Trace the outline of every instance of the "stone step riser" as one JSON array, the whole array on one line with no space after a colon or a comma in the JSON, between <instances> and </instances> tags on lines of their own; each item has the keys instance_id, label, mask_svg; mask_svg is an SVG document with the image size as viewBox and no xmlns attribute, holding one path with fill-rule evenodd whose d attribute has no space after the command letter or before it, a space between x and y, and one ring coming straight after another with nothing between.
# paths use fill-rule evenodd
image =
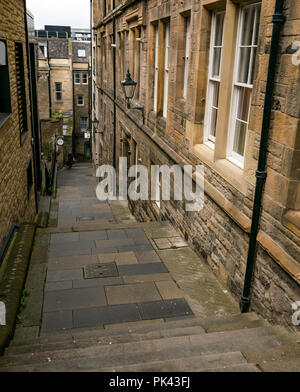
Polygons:
<instances>
[{"instance_id":1,"label":"stone step riser","mask_svg":"<svg viewBox=\"0 0 300 392\"><path fill-rule=\"evenodd\" d=\"M157 330L143 333L134 333L128 332L127 335L104 336L86 337L86 333L83 338L81 335L73 338L70 336L62 342L58 343L56 342L42 343L26 345L12 346L7 349L7 354L10 355L19 354L29 352L35 352L59 350L63 347L68 348L80 347L84 347L99 343L103 344L114 343L122 343L154 339L159 339L169 337L184 336L206 332L199 326L191 327ZM248 322L248 328L255 328L265 325L259 321ZM235 325L238 329L242 325Z\"/></svg>"},{"instance_id":2,"label":"stone step riser","mask_svg":"<svg viewBox=\"0 0 300 392\"><path fill-rule=\"evenodd\" d=\"M134 359L138 353L148 353L171 349L175 347L179 350L188 350L192 352L197 347L196 355L200 352L216 353L236 351L249 351L255 347L258 349L267 342L271 347L275 347L280 344L276 338L268 335L268 329L259 329L252 330L238 331L227 333L216 333L186 336L152 340L130 343L101 345L84 348L77 348L48 352L29 354L20 354L12 356L6 356L0 362L0 366L8 366L18 364L41 362L47 362L49 357L52 361L59 360L71 360L77 357L110 356L124 354L128 355L132 354Z\"/></svg>"},{"instance_id":3,"label":"stone step riser","mask_svg":"<svg viewBox=\"0 0 300 392\"><path fill-rule=\"evenodd\" d=\"M170 321L163 323L159 323L148 325L125 327L112 328L107 330L102 328L93 328L75 329L71 331L61 331L44 333L37 339L28 340L18 339L14 339L11 345L12 346L30 345L57 342L72 342L73 337L77 340L81 339L100 338L104 336L112 336L116 335L137 333L142 334L158 330L169 331L174 329L199 326L210 332L215 332L232 330L246 328L252 328L266 325L265 321L259 318L253 313L249 313L247 314L241 314L225 316L217 318L198 318L190 317L182 320ZM218 325L216 327L216 319Z\"/></svg>"},{"instance_id":4,"label":"stone step riser","mask_svg":"<svg viewBox=\"0 0 300 392\"><path fill-rule=\"evenodd\" d=\"M272 337L268 336L257 339L255 342L242 342L235 340L235 342L218 342L213 344L191 345L190 346L184 345L175 347L172 345L160 349L137 352L109 353L106 355L94 355L90 353L83 357L76 358L75 356L70 356L66 358L64 355L55 358L46 356L42 358L33 358L17 363L14 361L6 367L0 368L0 371L23 371L40 372L44 371L49 372L61 371L59 372L80 371L91 371L95 369L100 369L104 367L118 367L128 365L146 364L150 362L172 360L181 358L196 357L204 355L221 355L226 353L247 351L252 347L253 349L274 347L278 346L277 340ZM52 358L50 363L48 358Z\"/></svg>"},{"instance_id":5,"label":"stone step riser","mask_svg":"<svg viewBox=\"0 0 300 392\"><path fill-rule=\"evenodd\" d=\"M108 367L93 369L93 371L100 372L173 372L198 371L200 368L203 371L211 369L233 365L238 365L247 364L246 360L240 352L232 352L234 353L216 354L204 355L185 358L167 360L141 364L129 365L114 367Z\"/></svg>"}]
</instances>

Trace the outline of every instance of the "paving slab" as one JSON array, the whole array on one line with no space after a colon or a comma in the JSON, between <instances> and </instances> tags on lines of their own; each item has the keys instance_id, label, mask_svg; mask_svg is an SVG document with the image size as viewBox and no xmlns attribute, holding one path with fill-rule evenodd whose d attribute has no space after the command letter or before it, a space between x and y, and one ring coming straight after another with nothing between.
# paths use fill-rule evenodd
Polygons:
<instances>
[{"instance_id":1,"label":"paving slab","mask_svg":"<svg viewBox=\"0 0 300 392\"><path fill-rule=\"evenodd\" d=\"M144 264L120 265L118 267L119 274L122 276L127 275L136 275L147 274L164 273L168 273L168 271L165 266L161 263L148 263Z\"/></svg>"},{"instance_id":2,"label":"paving slab","mask_svg":"<svg viewBox=\"0 0 300 392\"><path fill-rule=\"evenodd\" d=\"M128 251L130 252L126 252L118 253L117 252L115 261L117 265L123 265L134 264L138 264L138 261L133 251Z\"/></svg>"},{"instance_id":3,"label":"paving slab","mask_svg":"<svg viewBox=\"0 0 300 392\"><path fill-rule=\"evenodd\" d=\"M85 327L102 326L108 324L128 322L137 321L141 320L141 318L137 304L125 304L123 305L116 305L110 306L76 310L73 311L74 323L74 327L77 328Z\"/></svg>"},{"instance_id":4,"label":"paving slab","mask_svg":"<svg viewBox=\"0 0 300 392\"><path fill-rule=\"evenodd\" d=\"M194 314L190 308L185 299L181 299L171 300L148 302L138 304L142 319L148 319L165 318L183 316L188 316Z\"/></svg>"},{"instance_id":5,"label":"paving slab","mask_svg":"<svg viewBox=\"0 0 300 392\"><path fill-rule=\"evenodd\" d=\"M94 249L96 248L88 248L84 249L80 248L81 249L69 248L70 249L60 248L62 249L58 249L50 251L49 250L48 257L49 258L53 258L70 256L74 255L88 255L92 254L91 249L95 250Z\"/></svg>"},{"instance_id":6,"label":"paving slab","mask_svg":"<svg viewBox=\"0 0 300 392\"><path fill-rule=\"evenodd\" d=\"M178 288L174 281L170 280L168 281L158 281L156 282L156 286L162 298L167 300L168 299L172 299L181 298L184 296L184 292Z\"/></svg>"},{"instance_id":7,"label":"paving slab","mask_svg":"<svg viewBox=\"0 0 300 392\"><path fill-rule=\"evenodd\" d=\"M113 240L126 239L127 237L125 230L107 230L107 235L109 240Z\"/></svg>"},{"instance_id":8,"label":"paving slab","mask_svg":"<svg viewBox=\"0 0 300 392\"><path fill-rule=\"evenodd\" d=\"M154 274L135 275L131 275L123 276L124 283L128 284L133 283L140 283L152 281L156 282L163 281L172 281L172 276L168 273L158 273Z\"/></svg>"},{"instance_id":9,"label":"paving slab","mask_svg":"<svg viewBox=\"0 0 300 392\"><path fill-rule=\"evenodd\" d=\"M51 282L47 282L45 286L45 291L52 291L59 290L72 289L73 287L72 280L68 281L67 280L65 281Z\"/></svg>"},{"instance_id":10,"label":"paving slab","mask_svg":"<svg viewBox=\"0 0 300 392\"><path fill-rule=\"evenodd\" d=\"M100 287L82 288L67 290L63 290L51 291L45 292L44 303L44 312L48 312L62 310L69 310L73 309L86 308L98 306L102 306L107 304L104 288L99 286Z\"/></svg>"},{"instance_id":11,"label":"paving slab","mask_svg":"<svg viewBox=\"0 0 300 392\"><path fill-rule=\"evenodd\" d=\"M72 232L70 233L57 233L51 234L50 240L51 244L57 244L67 242L75 242L79 241L79 233Z\"/></svg>"},{"instance_id":12,"label":"paving slab","mask_svg":"<svg viewBox=\"0 0 300 392\"><path fill-rule=\"evenodd\" d=\"M50 258L47 266L48 270L57 270L78 269L84 266L84 265L97 263L97 256L95 255L81 255L77 256L73 256L59 257L51 259Z\"/></svg>"},{"instance_id":13,"label":"paving slab","mask_svg":"<svg viewBox=\"0 0 300 392\"><path fill-rule=\"evenodd\" d=\"M75 242L76 241L66 242L68 241L57 243L51 243L49 249L50 252L60 252L65 250L67 251L72 250L77 250L94 248L95 246L95 241L93 240L79 240Z\"/></svg>"},{"instance_id":14,"label":"paving slab","mask_svg":"<svg viewBox=\"0 0 300 392\"><path fill-rule=\"evenodd\" d=\"M82 279L74 280L73 283L73 288L95 287L104 286L120 285L124 283L124 281L122 277L107 277L109 278L104 278L86 279Z\"/></svg>"},{"instance_id":15,"label":"paving slab","mask_svg":"<svg viewBox=\"0 0 300 392\"><path fill-rule=\"evenodd\" d=\"M161 260L155 250L143 250L139 251L135 251L135 254L138 260L138 262L142 264L147 263L161 262Z\"/></svg>"},{"instance_id":16,"label":"paving slab","mask_svg":"<svg viewBox=\"0 0 300 392\"><path fill-rule=\"evenodd\" d=\"M73 269L71 270L48 270L47 275L47 283L50 282L68 281L76 279L80 279L83 278L83 270L81 269Z\"/></svg>"},{"instance_id":17,"label":"paving slab","mask_svg":"<svg viewBox=\"0 0 300 392\"><path fill-rule=\"evenodd\" d=\"M106 240L108 239L106 230L103 230L99 231L93 231L79 232L79 239L82 240Z\"/></svg>"},{"instance_id":18,"label":"paving slab","mask_svg":"<svg viewBox=\"0 0 300 392\"><path fill-rule=\"evenodd\" d=\"M73 321L72 312L71 310L63 310L65 311L60 311L44 313L43 316L43 321L42 330L52 331L57 330L67 329L71 329L73 325Z\"/></svg>"},{"instance_id":19,"label":"paving slab","mask_svg":"<svg viewBox=\"0 0 300 392\"><path fill-rule=\"evenodd\" d=\"M146 282L144 283L130 284L118 286L106 286L105 289L108 304L111 305L131 303L146 302L160 300L161 297L154 283L152 282Z\"/></svg>"}]
</instances>

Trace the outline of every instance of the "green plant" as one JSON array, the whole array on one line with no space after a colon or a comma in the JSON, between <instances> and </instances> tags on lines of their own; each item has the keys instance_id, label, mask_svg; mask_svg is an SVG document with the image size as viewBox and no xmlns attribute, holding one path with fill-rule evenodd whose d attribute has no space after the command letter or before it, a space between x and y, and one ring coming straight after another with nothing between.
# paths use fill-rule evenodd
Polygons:
<instances>
[{"instance_id":1,"label":"green plant","mask_svg":"<svg viewBox=\"0 0 300 392\"><path fill-rule=\"evenodd\" d=\"M26 296L27 298L30 294L30 291L28 289L24 289L22 293L22 295L20 301L19 311L20 313L25 309L27 304L26 301Z\"/></svg>"}]
</instances>

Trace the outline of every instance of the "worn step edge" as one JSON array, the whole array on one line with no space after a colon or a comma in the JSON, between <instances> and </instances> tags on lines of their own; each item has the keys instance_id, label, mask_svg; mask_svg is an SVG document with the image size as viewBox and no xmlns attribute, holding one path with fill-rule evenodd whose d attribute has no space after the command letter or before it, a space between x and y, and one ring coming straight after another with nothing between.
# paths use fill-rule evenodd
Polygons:
<instances>
[{"instance_id":1,"label":"worn step edge","mask_svg":"<svg viewBox=\"0 0 300 392\"><path fill-rule=\"evenodd\" d=\"M267 361L259 363L258 366L263 372L299 372L300 370L300 357L293 359L282 360L272 361Z\"/></svg>"},{"instance_id":2,"label":"worn step edge","mask_svg":"<svg viewBox=\"0 0 300 392\"><path fill-rule=\"evenodd\" d=\"M216 342L188 345L186 343L180 344L169 343L169 346L163 345L159 347L144 346L142 351L135 351L129 352L126 348L114 347L114 351L103 353L100 346L98 349L99 353L97 354L91 351L85 353L85 356L67 355L59 351L59 356L55 357L48 353L42 357L31 356L23 357L22 360L7 362L6 366L0 367L0 372L13 371L89 371L93 369L104 367L112 367L145 363L205 355L222 353L247 351L252 347L256 349L264 347L275 347L279 344L273 336L264 336L255 339L249 342L249 339L221 340Z\"/></svg>"},{"instance_id":3,"label":"worn step edge","mask_svg":"<svg viewBox=\"0 0 300 392\"><path fill-rule=\"evenodd\" d=\"M262 327L245 330L239 330L224 332L217 332L211 333L158 339L144 340L135 342L134 344L130 343L100 344L82 348L77 348L55 351L46 351L42 352L21 354L6 356L0 359L0 366L8 366L9 364L31 362L48 361L49 356L53 360L62 360L77 357L93 356L98 354L105 355L116 353L126 353L149 352L157 350L161 350L176 346L179 347L187 346L191 347L196 346L214 344L221 342L228 344L246 343L250 341L254 344L262 338L268 335L273 335L273 331L269 328ZM239 348L229 351L247 351ZM280 343L276 340L279 346ZM247 349L250 350L251 346Z\"/></svg>"},{"instance_id":4,"label":"worn step edge","mask_svg":"<svg viewBox=\"0 0 300 392\"><path fill-rule=\"evenodd\" d=\"M261 372L261 371L256 365L252 364L243 364L239 365L234 365L226 366L221 368L209 369L204 370L206 372L243 372L241 373L250 372ZM199 370L197 371L202 372L203 370Z\"/></svg>"},{"instance_id":5,"label":"worn step edge","mask_svg":"<svg viewBox=\"0 0 300 392\"><path fill-rule=\"evenodd\" d=\"M20 339L12 341L12 345L18 344L17 345L55 342L73 339L74 336L77 339L87 337L85 336L91 337L112 336L127 333L145 333L157 330L169 330L173 328L182 328L186 327L199 326L207 330L209 323L213 324L217 318L220 323L220 329L222 324L220 320L224 320L224 328L230 331L230 320L234 325L234 329L240 329L238 324L234 324L239 320L248 320L252 322L256 320L262 320L254 313L246 313L244 314L238 314L207 318L189 317L181 320L171 321L146 325L126 326L107 330L99 327L91 328L78 328L66 331L42 332L38 340L22 340ZM250 322L249 325L253 325Z\"/></svg>"},{"instance_id":6,"label":"worn step edge","mask_svg":"<svg viewBox=\"0 0 300 392\"><path fill-rule=\"evenodd\" d=\"M253 363L258 364L263 362L284 360L288 360L295 359L300 357L300 344L283 344L278 347L262 350L242 352L247 361Z\"/></svg>"},{"instance_id":7,"label":"worn step edge","mask_svg":"<svg viewBox=\"0 0 300 392\"><path fill-rule=\"evenodd\" d=\"M199 326L191 327L179 328L168 330L158 330L146 332L142 334L135 334L137 333L108 336L76 338L74 337L68 341L64 341L63 345L59 342L55 342L31 345L15 346L9 347L6 351L7 355L22 354L28 352L56 351L69 348L83 348L95 344L100 344L104 345L108 344L125 343L154 339L161 339L169 337L173 337L186 336L194 334L205 333L204 329Z\"/></svg>"},{"instance_id":8,"label":"worn step edge","mask_svg":"<svg viewBox=\"0 0 300 392\"><path fill-rule=\"evenodd\" d=\"M157 361L141 364L128 365L112 367L105 367L101 369L97 368L93 369L93 371L99 372L176 372L195 371L218 368L224 366L246 364L247 362L240 352L229 352L231 353L210 354L184 358L172 359L161 361Z\"/></svg>"},{"instance_id":9,"label":"worn step edge","mask_svg":"<svg viewBox=\"0 0 300 392\"><path fill-rule=\"evenodd\" d=\"M84 336L79 335L78 337L73 336L72 338L70 335L68 341L64 340L63 345L59 342L42 343L18 346L10 346L6 351L8 355L11 355L29 352L35 352L60 350L63 348L74 348L75 344L79 348L94 344L95 343L109 344L113 343L123 343L154 339L160 339L168 337L184 336L202 333L206 332L201 326L197 325L198 326L183 327L167 329L158 329L151 331L128 332L127 334L118 335L96 336L93 337L84 335ZM258 319L253 321L248 321L248 328L253 328L262 327L263 325ZM219 332L218 330L213 332Z\"/></svg>"}]
</instances>

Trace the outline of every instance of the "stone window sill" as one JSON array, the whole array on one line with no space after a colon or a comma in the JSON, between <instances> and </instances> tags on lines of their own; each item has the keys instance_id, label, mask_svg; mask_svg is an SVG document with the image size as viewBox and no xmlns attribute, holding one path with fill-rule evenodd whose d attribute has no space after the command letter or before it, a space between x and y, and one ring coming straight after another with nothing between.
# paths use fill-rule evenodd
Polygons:
<instances>
[{"instance_id":1,"label":"stone window sill","mask_svg":"<svg viewBox=\"0 0 300 392\"><path fill-rule=\"evenodd\" d=\"M296 235L299 237L300 237L300 211L298 210L288 210L283 216L282 222L284 226L294 233Z\"/></svg>"},{"instance_id":2,"label":"stone window sill","mask_svg":"<svg viewBox=\"0 0 300 392\"><path fill-rule=\"evenodd\" d=\"M205 144L198 144L193 146L192 150L193 154L201 160L205 164L215 171L218 174L226 181L240 192L245 195L247 191L247 182L244 175L244 170L226 159L222 159L214 160L214 150Z\"/></svg>"}]
</instances>

